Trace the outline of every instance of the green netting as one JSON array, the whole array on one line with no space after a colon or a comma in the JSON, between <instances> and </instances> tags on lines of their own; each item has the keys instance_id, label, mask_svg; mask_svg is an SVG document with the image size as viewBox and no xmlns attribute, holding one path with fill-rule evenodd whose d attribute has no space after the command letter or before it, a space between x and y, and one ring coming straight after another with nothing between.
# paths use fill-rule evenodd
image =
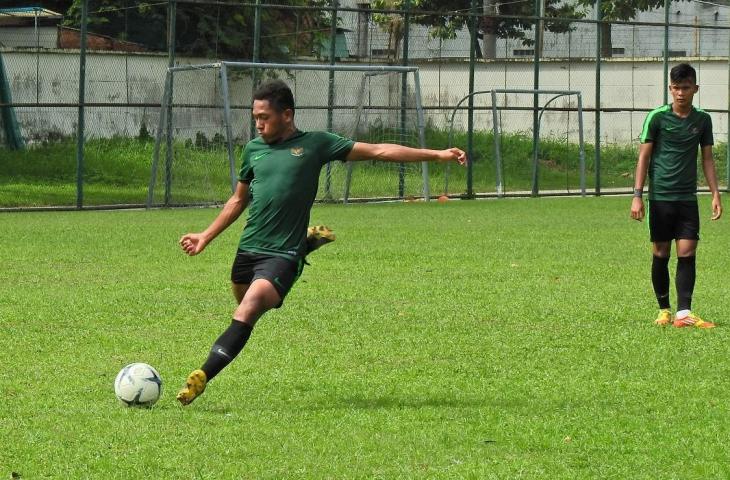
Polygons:
<instances>
[{"instance_id":1,"label":"green netting","mask_svg":"<svg viewBox=\"0 0 730 480\"><path fill-rule=\"evenodd\" d=\"M21 134L20 130L12 103L10 87L2 56L0 53L0 106L0 124L4 133L5 142L10 149L23 149L25 145L24 139Z\"/></svg>"}]
</instances>

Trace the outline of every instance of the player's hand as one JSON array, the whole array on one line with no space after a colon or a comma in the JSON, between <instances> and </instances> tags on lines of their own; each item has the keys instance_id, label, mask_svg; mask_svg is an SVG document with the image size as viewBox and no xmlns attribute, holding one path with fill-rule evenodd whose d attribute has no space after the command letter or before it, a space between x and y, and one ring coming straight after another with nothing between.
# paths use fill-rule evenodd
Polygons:
<instances>
[{"instance_id":1,"label":"player's hand","mask_svg":"<svg viewBox=\"0 0 730 480\"><path fill-rule=\"evenodd\" d=\"M644 203L642 198L638 197L634 197L632 201L631 210L630 215L632 219L639 221L643 220L645 213L645 208Z\"/></svg>"},{"instance_id":2,"label":"player's hand","mask_svg":"<svg viewBox=\"0 0 730 480\"><path fill-rule=\"evenodd\" d=\"M440 151L440 156L439 160L445 162L452 161L456 161L461 165L465 165L467 160L466 154L463 150L453 147L448 149Z\"/></svg>"},{"instance_id":3,"label":"player's hand","mask_svg":"<svg viewBox=\"0 0 730 480\"><path fill-rule=\"evenodd\" d=\"M181 247L188 256L193 256L198 254L204 250L208 242L202 234L198 233L190 233L181 237L179 243Z\"/></svg>"},{"instance_id":4,"label":"player's hand","mask_svg":"<svg viewBox=\"0 0 730 480\"><path fill-rule=\"evenodd\" d=\"M722 207L720 198L719 194L717 195L713 195L712 204L712 213L711 220L716 220L720 218L722 214Z\"/></svg>"}]
</instances>

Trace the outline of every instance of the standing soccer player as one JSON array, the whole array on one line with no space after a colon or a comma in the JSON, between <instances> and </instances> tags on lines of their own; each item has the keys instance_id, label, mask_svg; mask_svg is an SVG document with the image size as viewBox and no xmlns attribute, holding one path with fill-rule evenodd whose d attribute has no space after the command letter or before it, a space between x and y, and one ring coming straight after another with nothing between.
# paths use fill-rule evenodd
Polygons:
<instances>
[{"instance_id":1,"label":"standing soccer player","mask_svg":"<svg viewBox=\"0 0 730 480\"><path fill-rule=\"evenodd\" d=\"M693 98L698 90L695 69L687 64L680 64L671 69L669 87L673 100L672 104L660 107L650 112L644 123L635 177L634 196L631 207L631 218L642 221L645 213L642 197L644 184L648 171L649 183L649 224L653 255L651 274L653 286L660 309L655 323L662 326L671 323L676 327L713 328L715 323L703 320L690 309L696 276L695 257L699 239L700 222L697 198L697 152L700 147L704 175L712 195L712 220L718 220L723 212L712 153L713 140L712 123L709 114L693 106ZM677 296L677 311L673 319L670 304L670 281L668 268L672 240L676 245L677 263L675 280Z\"/></svg>"},{"instance_id":2,"label":"standing soccer player","mask_svg":"<svg viewBox=\"0 0 730 480\"><path fill-rule=\"evenodd\" d=\"M372 159L394 162L453 161L465 164L466 154L458 148L442 150L418 149L391 144L371 144L352 141L327 132L302 132L294 126L295 107L292 92L284 82L275 80L264 84L254 93L252 112L259 136L246 145L236 190L215 219L203 232L186 234L180 240L181 247L189 255L198 255L217 236L235 221L248 206L249 212L231 272L232 288L237 304L231 324L214 343L204 364L189 375L177 398L181 404L188 405L204 391L208 383L239 354L247 342L258 319L268 310L281 307L285 297L302 272L307 251L307 227L312 206L316 196L321 168L332 160L354 161ZM319 232L315 230L309 246L310 251Z\"/></svg>"}]
</instances>

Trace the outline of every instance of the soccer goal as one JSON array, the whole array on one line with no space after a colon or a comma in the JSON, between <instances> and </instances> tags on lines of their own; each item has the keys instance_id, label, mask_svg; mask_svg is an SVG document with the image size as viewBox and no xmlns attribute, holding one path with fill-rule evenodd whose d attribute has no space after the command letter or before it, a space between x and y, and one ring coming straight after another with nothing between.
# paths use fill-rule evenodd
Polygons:
<instances>
[{"instance_id":1,"label":"soccer goal","mask_svg":"<svg viewBox=\"0 0 730 480\"><path fill-rule=\"evenodd\" d=\"M482 112L478 122L483 127L481 132L486 132L486 127L491 123L491 137L487 138L493 145L494 174L496 196L507 195L507 184L511 187L511 194L521 195L562 194L580 193L586 196L586 172L582 92L573 90L519 89L493 89L473 92L461 99L452 110L449 122L449 145L453 144L456 114L462 109L462 104L480 97L482 104L478 107ZM550 189L540 188L541 162L546 165L550 178ZM522 149L514 146L528 136L532 137L531 155L527 157ZM449 169L446 165L443 192L449 192ZM544 152L541 140L549 140L551 151ZM509 144L505 155L502 144L505 136ZM561 185L560 175L564 178L564 190ZM561 156L556 160L551 159L556 153ZM480 144L482 151L487 150L486 145ZM554 105L557 100L563 100L561 105ZM555 148L556 144L563 144L561 149ZM545 122L545 113L550 121ZM480 195L491 195L485 192Z\"/></svg>"},{"instance_id":2,"label":"soccer goal","mask_svg":"<svg viewBox=\"0 0 730 480\"><path fill-rule=\"evenodd\" d=\"M425 147L425 124L421 98L418 67L220 62L209 64L177 66L168 69L154 151L147 201L147 207L223 203L235 187L243 146L256 135L251 118L252 93L263 78L281 78L292 88L296 101L295 124L302 131L328 131L359 141L374 143L394 143L416 147ZM428 163L394 163L370 160L362 162L335 162L324 166L321 177L317 200L335 202L429 199Z\"/></svg>"}]
</instances>

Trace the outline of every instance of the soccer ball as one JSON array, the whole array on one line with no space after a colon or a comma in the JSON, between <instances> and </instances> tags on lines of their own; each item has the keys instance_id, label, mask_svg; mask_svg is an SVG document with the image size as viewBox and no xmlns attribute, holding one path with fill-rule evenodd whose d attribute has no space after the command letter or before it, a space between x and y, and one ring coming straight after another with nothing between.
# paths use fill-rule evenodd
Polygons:
<instances>
[{"instance_id":1,"label":"soccer ball","mask_svg":"<svg viewBox=\"0 0 730 480\"><path fill-rule=\"evenodd\" d=\"M160 398L162 391L162 380L158 372L150 365L143 363L133 363L124 367L118 374L115 379L114 388L116 396L125 406L132 407L150 407Z\"/></svg>"}]
</instances>

